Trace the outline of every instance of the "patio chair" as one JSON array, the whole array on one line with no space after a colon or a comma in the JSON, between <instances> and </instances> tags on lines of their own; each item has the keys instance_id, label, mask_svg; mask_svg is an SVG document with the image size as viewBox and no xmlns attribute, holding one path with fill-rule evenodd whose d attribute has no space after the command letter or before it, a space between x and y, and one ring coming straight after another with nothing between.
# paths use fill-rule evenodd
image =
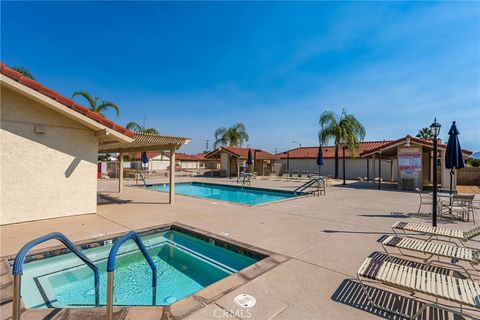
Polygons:
<instances>
[{"instance_id":1,"label":"patio chair","mask_svg":"<svg viewBox=\"0 0 480 320\"><path fill-rule=\"evenodd\" d=\"M418 318L426 309L427 307L431 306L451 312L458 315L464 316L462 307L465 305L480 309L480 283L467 279L462 279L446 275L391 262L378 260L367 257L357 272L357 277L370 305L378 309L403 317L414 319ZM423 303L416 313L412 316L378 305L368 291L362 279L367 279L377 281L384 285L413 293L422 293L435 298L435 303ZM446 307L437 303L439 298L460 304L460 309L458 310Z\"/></svg>"},{"instance_id":2,"label":"patio chair","mask_svg":"<svg viewBox=\"0 0 480 320\"><path fill-rule=\"evenodd\" d=\"M295 175L298 177L301 177L301 172L298 170L294 170L293 173Z\"/></svg>"},{"instance_id":3,"label":"patio chair","mask_svg":"<svg viewBox=\"0 0 480 320\"><path fill-rule=\"evenodd\" d=\"M302 175L306 175L307 178L311 177L310 176L309 171L304 170L303 172L302 170Z\"/></svg>"},{"instance_id":4,"label":"patio chair","mask_svg":"<svg viewBox=\"0 0 480 320\"><path fill-rule=\"evenodd\" d=\"M422 233L430 236L426 239L421 239L423 240L430 241L433 237L437 237L439 236L447 238L449 242L452 242L451 239L459 240L461 244L465 246L466 242L475 238L480 235L480 226L474 228L467 231L463 231L449 228L439 227L435 227L425 224L420 224L397 221L391 228L398 237L397 230L402 230L406 236L416 238L412 236L407 234L406 231L410 231L418 233Z\"/></svg>"},{"instance_id":5,"label":"patio chair","mask_svg":"<svg viewBox=\"0 0 480 320\"><path fill-rule=\"evenodd\" d=\"M433 200L432 196L427 194L423 194L419 188L414 189L418 192L420 198L420 202L418 210L418 214L422 213L421 212L421 208L426 205L430 207L430 209L433 204Z\"/></svg>"},{"instance_id":6,"label":"patio chair","mask_svg":"<svg viewBox=\"0 0 480 320\"><path fill-rule=\"evenodd\" d=\"M469 217L472 207L472 203L465 202L463 199L460 199L453 194L452 198L448 198L447 200L439 200L439 211L441 216L446 216L452 219L456 218L463 221L469 221Z\"/></svg>"},{"instance_id":7,"label":"patio chair","mask_svg":"<svg viewBox=\"0 0 480 320\"><path fill-rule=\"evenodd\" d=\"M444 257L467 262L472 266L472 268L478 271L478 266L480 262L480 250L469 248L455 246L422 240L418 239L414 239L395 236L387 236L380 242L387 255L389 253L386 247L392 247L398 249L402 255L408 256L421 259L419 258L421 257L409 255L404 253L403 250L407 250L422 253L428 257L423 258L424 261L428 261L433 257ZM451 264L462 268L471 279L471 277L467 270L461 266L443 261L436 261L442 263Z\"/></svg>"}]
</instances>

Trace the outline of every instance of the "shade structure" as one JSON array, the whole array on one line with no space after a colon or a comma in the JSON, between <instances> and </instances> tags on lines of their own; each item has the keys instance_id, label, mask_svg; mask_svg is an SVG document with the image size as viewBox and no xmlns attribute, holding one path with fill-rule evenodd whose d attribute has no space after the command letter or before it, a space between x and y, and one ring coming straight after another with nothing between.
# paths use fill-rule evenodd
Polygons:
<instances>
[{"instance_id":1,"label":"shade structure","mask_svg":"<svg viewBox=\"0 0 480 320\"><path fill-rule=\"evenodd\" d=\"M252 155L251 150L251 149L248 150L247 165L252 165L253 163Z\"/></svg>"},{"instance_id":2,"label":"shade structure","mask_svg":"<svg viewBox=\"0 0 480 320\"><path fill-rule=\"evenodd\" d=\"M456 122L454 120L448 133L449 137L446 149L445 160L445 168L451 169L450 174L450 194L452 194L452 182L454 173L454 169L460 169L464 167L464 162L462 154L462 150L458 138L459 132L456 126Z\"/></svg>"}]
</instances>

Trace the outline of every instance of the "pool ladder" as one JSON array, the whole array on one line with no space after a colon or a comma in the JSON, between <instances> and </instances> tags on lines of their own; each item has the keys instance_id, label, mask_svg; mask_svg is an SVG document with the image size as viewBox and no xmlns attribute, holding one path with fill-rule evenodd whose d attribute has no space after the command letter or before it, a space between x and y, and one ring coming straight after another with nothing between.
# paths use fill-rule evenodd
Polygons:
<instances>
[{"instance_id":1,"label":"pool ladder","mask_svg":"<svg viewBox=\"0 0 480 320\"><path fill-rule=\"evenodd\" d=\"M12 320L20 320L21 284L21 277L23 273L23 266L27 253L34 247L49 240L56 239L60 241L87 265L94 273L95 299L95 305L99 307L99 290L100 276L97 266L81 252L80 248L76 246L64 235L58 232L54 232L35 239L27 243L18 253L14 261L12 273L14 277L13 301ZM152 270L152 305L156 305L156 295L157 269L144 244L136 232L131 231L120 238L116 240L109 254L107 264L107 320L113 320L113 297L114 281L115 259L119 249L126 241L132 239L137 245Z\"/></svg>"},{"instance_id":2,"label":"pool ladder","mask_svg":"<svg viewBox=\"0 0 480 320\"><path fill-rule=\"evenodd\" d=\"M12 320L20 320L20 304L21 298L20 294L21 290L21 277L23 273L23 266L27 253L34 247L49 240L55 239L60 241L87 265L94 273L95 299L95 305L99 305L99 280L100 278L98 269L91 260L86 257L68 238L61 233L57 232L53 232L33 240L24 245L17 255L14 261L12 273L14 277L13 300Z\"/></svg>"}]
</instances>

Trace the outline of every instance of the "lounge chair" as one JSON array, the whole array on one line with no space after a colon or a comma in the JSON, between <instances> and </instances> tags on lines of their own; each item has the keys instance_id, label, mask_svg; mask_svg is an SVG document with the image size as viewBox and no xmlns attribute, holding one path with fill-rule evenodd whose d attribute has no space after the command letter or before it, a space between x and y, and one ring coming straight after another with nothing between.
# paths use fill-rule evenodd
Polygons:
<instances>
[{"instance_id":1,"label":"lounge chair","mask_svg":"<svg viewBox=\"0 0 480 320\"><path fill-rule=\"evenodd\" d=\"M422 260L427 261L429 260L434 256L450 258L456 260L460 260L468 262L475 270L479 270L478 266L480 262L480 250L469 248L455 246L434 242L416 239L406 238L394 236L387 236L380 241L386 253L389 253L386 247L392 247L398 249L402 255L410 256L401 250L406 250L419 252L429 256ZM468 272L462 267L466 273L471 278ZM417 259L421 257L413 256ZM451 264L446 262L444 263Z\"/></svg>"},{"instance_id":2,"label":"lounge chair","mask_svg":"<svg viewBox=\"0 0 480 320\"><path fill-rule=\"evenodd\" d=\"M451 239L458 239L463 246L466 242L480 235L480 226L474 228L470 230L466 231L457 230L449 228L439 227L433 227L426 224L422 224L410 223L398 221L392 227L392 229L397 236L396 230L402 230L405 235L409 236L405 231L410 231L414 232L427 234L429 238L425 240L428 241L435 236L440 236L448 238L451 243Z\"/></svg>"},{"instance_id":3,"label":"lounge chair","mask_svg":"<svg viewBox=\"0 0 480 320\"><path fill-rule=\"evenodd\" d=\"M302 175L307 175L305 176L309 178L310 176L309 171L304 170L303 172L302 170Z\"/></svg>"},{"instance_id":4,"label":"lounge chair","mask_svg":"<svg viewBox=\"0 0 480 320\"><path fill-rule=\"evenodd\" d=\"M293 175L298 175L296 176L301 177L301 172L300 174L299 170L293 170Z\"/></svg>"},{"instance_id":5,"label":"lounge chair","mask_svg":"<svg viewBox=\"0 0 480 320\"><path fill-rule=\"evenodd\" d=\"M462 279L442 274L411 267L386 261L382 261L371 258L367 258L363 263L357 272L357 277L366 296L369 304L374 307L393 314L412 319L418 318L425 310L429 306L433 306L459 315L463 315L462 305L470 306L480 310L480 283L467 279ZM361 278L375 280L385 285L414 293L422 293L436 298L436 303L424 303L415 314L411 317L407 315L381 306L377 304L369 293ZM460 310L445 307L437 302L438 298L458 303L460 304Z\"/></svg>"},{"instance_id":6,"label":"lounge chair","mask_svg":"<svg viewBox=\"0 0 480 320\"><path fill-rule=\"evenodd\" d=\"M422 193L419 188L414 189L418 192L420 198L420 202L418 210L418 214L422 213L421 212L421 208L426 205L430 207L430 209L433 204L433 199L431 195L425 194Z\"/></svg>"}]
</instances>

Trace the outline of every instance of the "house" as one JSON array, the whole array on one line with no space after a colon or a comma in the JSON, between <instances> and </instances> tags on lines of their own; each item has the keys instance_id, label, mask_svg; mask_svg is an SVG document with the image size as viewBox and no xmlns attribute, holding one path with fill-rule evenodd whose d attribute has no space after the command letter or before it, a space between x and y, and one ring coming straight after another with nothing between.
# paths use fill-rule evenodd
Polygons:
<instances>
[{"instance_id":1,"label":"house","mask_svg":"<svg viewBox=\"0 0 480 320\"><path fill-rule=\"evenodd\" d=\"M35 81L28 78L8 67L4 64L0 64L1 105L0 146L1 161L0 184L0 225L85 214L97 213L97 189L98 153L120 153L119 192L123 187L123 154L138 151L168 150L173 157L180 146L188 142L189 138L134 133L119 125L95 113ZM169 203L174 203L174 188L169 189ZM174 171L170 171L170 183L174 183Z\"/></svg>"},{"instance_id":2,"label":"house","mask_svg":"<svg viewBox=\"0 0 480 320\"><path fill-rule=\"evenodd\" d=\"M377 177L375 163L360 157L361 153L381 146L390 142L385 140L383 141L376 141L360 142L357 152L353 153L349 149L345 149L345 155L346 179L352 179L362 178L370 176L370 178ZM290 172L291 171L298 171L319 172L319 167L316 161L318 153L318 147L300 147L283 152L277 155L282 164L282 171ZM335 146L322 146L324 163L320 170L320 174L326 176L334 176L335 172ZM382 172L382 179L387 180L391 180L391 161L384 159L384 169ZM343 150L339 149L338 177L343 177L343 168L342 164Z\"/></svg>"},{"instance_id":3,"label":"house","mask_svg":"<svg viewBox=\"0 0 480 320\"><path fill-rule=\"evenodd\" d=\"M248 151L251 150L251 152L253 163L253 170L259 175L264 176L271 175L273 168L273 164L277 157L269 152L260 149L252 148L242 148L236 147L222 146L205 155L204 159L210 159L220 161L220 169L224 176L238 176L242 166L246 167L246 162L248 158Z\"/></svg>"},{"instance_id":4,"label":"house","mask_svg":"<svg viewBox=\"0 0 480 320\"><path fill-rule=\"evenodd\" d=\"M147 157L149 160L148 166L148 170L154 171L161 170L168 170L170 163L170 159L167 153L160 152L156 151L147 152ZM200 159L195 155L188 155L190 154L176 152L175 160L176 166L184 170L200 170ZM132 155L133 161L141 161L141 152L137 152Z\"/></svg>"}]
</instances>

